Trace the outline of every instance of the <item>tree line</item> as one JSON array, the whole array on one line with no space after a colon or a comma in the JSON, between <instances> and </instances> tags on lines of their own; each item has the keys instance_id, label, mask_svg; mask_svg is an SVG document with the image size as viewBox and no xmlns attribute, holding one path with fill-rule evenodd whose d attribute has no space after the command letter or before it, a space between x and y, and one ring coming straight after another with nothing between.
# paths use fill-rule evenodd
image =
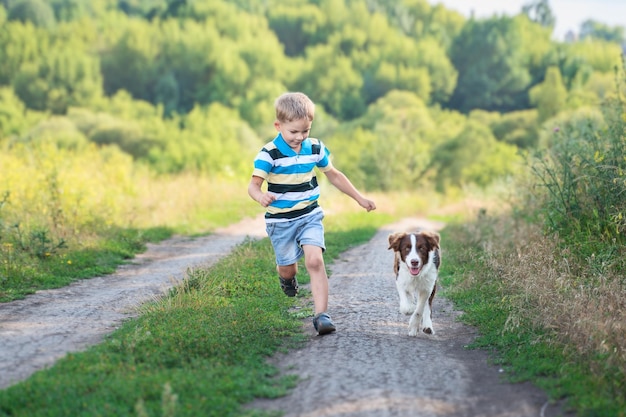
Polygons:
<instances>
[{"instance_id":1,"label":"tree line","mask_svg":"<svg viewBox=\"0 0 626 417\"><path fill-rule=\"evenodd\" d=\"M337 155L339 165L361 186L374 190L436 186L439 190L471 184L485 185L515 170L522 151L547 145L551 126L558 121L585 118L605 98L615 93L615 67L619 65L624 39L623 30L588 20L581 28L579 41L561 43L552 39L554 20L547 0L529 2L517 15L475 19L423 0L223 0L201 1L171 0L0 0L0 143L7 152L18 143L33 146L44 140L78 151L88 145L115 146L160 173L191 171L214 175L249 176L250 159L263 143L272 137L273 101L282 91L306 91L319 106L313 130Z\"/></svg>"}]
</instances>

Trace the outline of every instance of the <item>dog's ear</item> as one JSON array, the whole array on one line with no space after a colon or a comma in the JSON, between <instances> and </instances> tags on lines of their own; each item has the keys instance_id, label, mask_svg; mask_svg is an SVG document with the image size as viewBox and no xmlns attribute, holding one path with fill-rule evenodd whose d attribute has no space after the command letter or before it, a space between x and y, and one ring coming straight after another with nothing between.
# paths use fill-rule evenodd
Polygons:
<instances>
[{"instance_id":1,"label":"dog's ear","mask_svg":"<svg viewBox=\"0 0 626 417\"><path fill-rule=\"evenodd\" d=\"M391 234L388 237L389 245L388 249L393 249L394 251L398 251L400 242L404 237L407 234L404 232L399 232Z\"/></svg>"},{"instance_id":2,"label":"dog's ear","mask_svg":"<svg viewBox=\"0 0 626 417\"><path fill-rule=\"evenodd\" d=\"M440 239L440 235L436 232L430 231L424 231L426 232L422 232L422 234L428 242L431 249L432 250L439 248Z\"/></svg>"}]
</instances>

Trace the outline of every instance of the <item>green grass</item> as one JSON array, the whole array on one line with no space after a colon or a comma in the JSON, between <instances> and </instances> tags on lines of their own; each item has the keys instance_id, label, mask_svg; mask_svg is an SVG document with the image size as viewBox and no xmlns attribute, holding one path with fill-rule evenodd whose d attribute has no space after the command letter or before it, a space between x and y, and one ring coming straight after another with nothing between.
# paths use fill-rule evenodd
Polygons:
<instances>
[{"instance_id":1,"label":"green grass","mask_svg":"<svg viewBox=\"0 0 626 417\"><path fill-rule=\"evenodd\" d=\"M190 271L184 283L162 299L144 306L140 316L125 323L102 343L83 352L68 355L48 370L38 372L26 380L0 392L0 416L166 416L202 416L271 415L258 411L243 411L242 405L257 397L277 397L285 394L297 381L293 376L279 376L275 368L267 364L266 358L278 351L296 346L304 340L301 329L302 314L293 312L293 305L306 301L302 297L286 298L277 284L272 248L267 238L257 241L247 241L211 268ZM327 218L327 263L349 247L360 244L372 237L377 227L390 220L383 215L361 213L340 218Z\"/></svg>"},{"instance_id":2,"label":"green grass","mask_svg":"<svg viewBox=\"0 0 626 417\"><path fill-rule=\"evenodd\" d=\"M442 242L445 242L446 260L442 265L441 276L445 296L454 302L455 308L463 311L462 321L477 328L480 334L470 347L484 349L493 353L492 360L506 370L506 374L511 381L530 381L547 392L552 400L563 399L582 416L605 417L625 417L626 411L624 376L607 366L603 369L589 370L604 362L598 357L586 357L576 352L574 348L554 341L549 332L536 326L524 315L514 312L508 300L510 292L498 277L500 273L489 268L479 244L475 242L456 225L449 225L442 232ZM510 323L511 317L521 318L518 322Z\"/></svg>"},{"instance_id":3,"label":"green grass","mask_svg":"<svg viewBox=\"0 0 626 417\"><path fill-rule=\"evenodd\" d=\"M42 257L32 256L27 253L16 253L15 258L4 266L5 270L0 272L0 302L6 302L22 298L39 290L62 287L79 279L88 278L115 272L116 268L137 254L145 251L147 242L157 242L172 236L172 230L168 228L156 227L144 230L113 228L108 230L104 236L92 245L85 247L71 246L64 250L59 250Z\"/></svg>"}]
</instances>

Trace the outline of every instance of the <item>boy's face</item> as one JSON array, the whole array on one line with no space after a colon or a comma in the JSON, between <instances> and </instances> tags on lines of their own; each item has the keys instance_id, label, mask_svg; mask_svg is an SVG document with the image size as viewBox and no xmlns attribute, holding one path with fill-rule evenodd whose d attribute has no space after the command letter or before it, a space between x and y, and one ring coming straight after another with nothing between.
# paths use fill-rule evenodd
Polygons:
<instances>
[{"instance_id":1,"label":"boy's face","mask_svg":"<svg viewBox=\"0 0 626 417\"><path fill-rule=\"evenodd\" d=\"M311 129L312 121L305 118L288 122L283 122L275 121L274 126L281 134L283 138L290 148L297 152L300 151L302 142L308 137Z\"/></svg>"}]
</instances>

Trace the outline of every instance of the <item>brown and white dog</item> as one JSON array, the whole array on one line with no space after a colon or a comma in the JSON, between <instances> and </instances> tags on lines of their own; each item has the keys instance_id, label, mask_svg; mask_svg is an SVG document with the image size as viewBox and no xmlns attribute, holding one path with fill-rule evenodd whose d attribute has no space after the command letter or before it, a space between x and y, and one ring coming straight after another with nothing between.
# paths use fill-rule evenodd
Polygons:
<instances>
[{"instance_id":1,"label":"brown and white dog","mask_svg":"<svg viewBox=\"0 0 626 417\"><path fill-rule=\"evenodd\" d=\"M431 318L432 303L436 292L436 285L438 277L438 271L441 261L440 236L437 232L421 231L408 233L402 232L389 235L389 249L393 249L395 254L394 265L394 272L396 276L396 285L400 302L400 312L404 314L412 314L409 323L409 336L417 336L420 329L427 334L434 334Z\"/></svg>"}]
</instances>

